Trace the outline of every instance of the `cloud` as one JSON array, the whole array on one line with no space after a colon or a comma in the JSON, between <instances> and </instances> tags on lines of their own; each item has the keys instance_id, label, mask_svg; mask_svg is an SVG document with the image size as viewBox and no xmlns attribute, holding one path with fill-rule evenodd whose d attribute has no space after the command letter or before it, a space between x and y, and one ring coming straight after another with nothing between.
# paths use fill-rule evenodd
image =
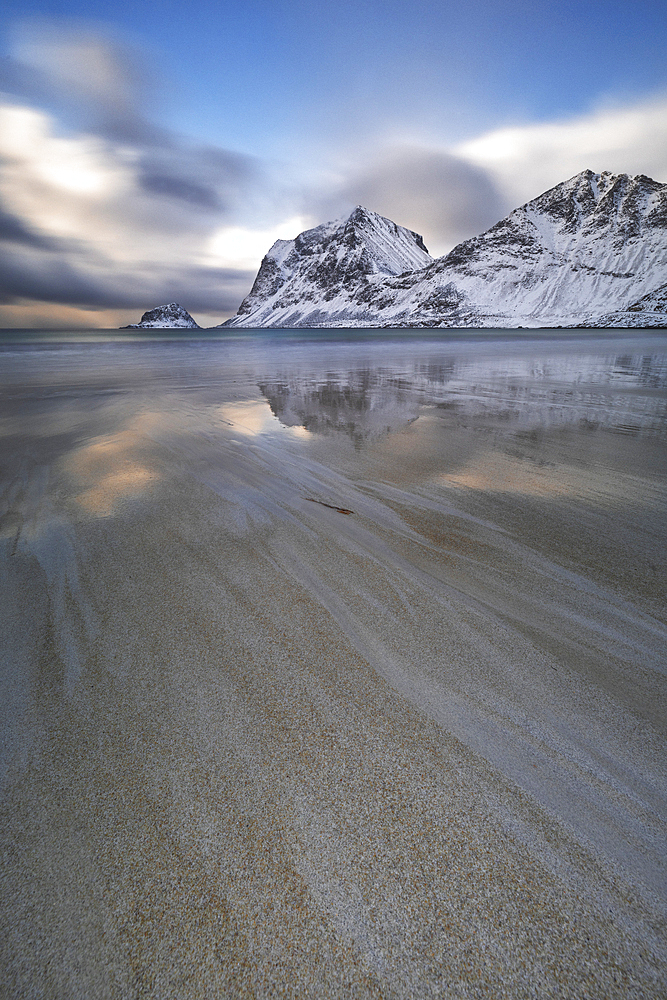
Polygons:
<instances>
[{"instance_id":1,"label":"cloud","mask_svg":"<svg viewBox=\"0 0 667 1000\"><path fill-rule=\"evenodd\" d=\"M12 50L16 62L34 71L48 76L52 82L66 92L105 104L123 108L135 106L149 85L144 61L125 44L120 43L108 33L102 34L98 26L89 26L82 22L65 25L50 21L37 19L21 23L14 29Z\"/></svg>"},{"instance_id":2,"label":"cloud","mask_svg":"<svg viewBox=\"0 0 667 1000\"><path fill-rule=\"evenodd\" d=\"M64 131L58 118L17 95L0 99L0 236L4 250L0 268L0 296L5 304L23 300L104 309L145 309L165 301L181 301L190 310L229 316L250 288L256 268L224 261L207 249L212 237L226 226L242 223L244 207L262 181L260 168L252 158L229 150L192 144L176 133L154 128L143 118L143 100L148 84L137 68L137 55L106 36L40 24L24 29L15 48L9 76L19 83L32 73L35 93L49 91L74 109L74 120L83 106L85 125Z\"/></svg>"},{"instance_id":3,"label":"cloud","mask_svg":"<svg viewBox=\"0 0 667 1000\"><path fill-rule=\"evenodd\" d=\"M12 303L22 299L86 307L116 309L135 308L142 312L152 305L173 301L184 302L189 311L227 315L235 311L255 276L255 270L181 264L148 263L136 268L111 267L102 259L91 259L87 254L79 255L36 251L32 247L7 247L0 258L0 302Z\"/></svg>"},{"instance_id":4,"label":"cloud","mask_svg":"<svg viewBox=\"0 0 667 1000\"><path fill-rule=\"evenodd\" d=\"M484 170L448 152L414 145L400 145L387 148L364 164L354 167L327 206L334 215L343 213L360 204L420 233L432 253L439 255L459 242L482 231L498 221L504 213L504 203L497 191L493 181Z\"/></svg>"},{"instance_id":5,"label":"cloud","mask_svg":"<svg viewBox=\"0 0 667 1000\"><path fill-rule=\"evenodd\" d=\"M82 22L58 23L41 18L22 22L14 28L12 53L3 70L10 92L65 107L70 115L77 114L87 128L109 139L146 144L171 142L169 132L152 124L145 112L151 98L159 89L159 77L156 69L147 57L107 30L103 33L98 26Z\"/></svg>"},{"instance_id":6,"label":"cloud","mask_svg":"<svg viewBox=\"0 0 667 1000\"><path fill-rule=\"evenodd\" d=\"M313 224L307 216L295 216L276 226L269 229L253 229L246 227L224 226L213 235L208 246L209 254L223 266L234 266L245 265L248 269L256 271L258 264L277 239L291 239Z\"/></svg>"},{"instance_id":7,"label":"cloud","mask_svg":"<svg viewBox=\"0 0 667 1000\"><path fill-rule=\"evenodd\" d=\"M93 305L113 305L103 284L90 279L86 274L78 271L63 255L27 253L19 249L5 250L0 259L0 301L10 303L22 298L63 303L85 303Z\"/></svg>"},{"instance_id":8,"label":"cloud","mask_svg":"<svg viewBox=\"0 0 667 1000\"><path fill-rule=\"evenodd\" d=\"M183 201L190 206L203 209L219 210L221 206L217 193L213 188L198 184L182 178L156 173L147 173L139 177L139 183L143 190L149 193Z\"/></svg>"},{"instance_id":9,"label":"cloud","mask_svg":"<svg viewBox=\"0 0 667 1000\"><path fill-rule=\"evenodd\" d=\"M35 248L46 249L55 249L55 243L42 235L31 230L20 218L3 210L0 205L0 243L16 243Z\"/></svg>"},{"instance_id":10,"label":"cloud","mask_svg":"<svg viewBox=\"0 0 667 1000\"><path fill-rule=\"evenodd\" d=\"M138 182L143 191L162 198L170 198L194 208L228 214L241 204L260 174L258 167L249 157L229 151L210 147L198 147L195 151L186 147L176 148L172 145L167 148L152 147L143 151L136 165Z\"/></svg>"},{"instance_id":11,"label":"cloud","mask_svg":"<svg viewBox=\"0 0 667 1000\"><path fill-rule=\"evenodd\" d=\"M645 174L660 182L667 182L667 96L663 95L622 107L606 108L558 122L531 124L494 130L456 147L453 153L488 173L513 208L584 169L607 170L618 173Z\"/></svg>"}]
</instances>

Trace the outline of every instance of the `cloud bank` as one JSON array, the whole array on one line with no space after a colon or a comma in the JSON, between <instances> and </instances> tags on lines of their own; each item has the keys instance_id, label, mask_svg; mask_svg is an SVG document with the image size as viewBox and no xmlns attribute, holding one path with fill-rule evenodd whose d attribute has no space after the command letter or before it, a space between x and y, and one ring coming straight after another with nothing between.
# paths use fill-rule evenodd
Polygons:
<instances>
[{"instance_id":1,"label":"cloud bank","mask_svg":"<svg viewBox=\"0 0 667 1000\"><path fill-rule=\"evenodd\" d=\"M485 171L503 193L504 198L516 207L565 179L585 169L647 175L660 182L667 182L667 95L660 95L625 107L605 108L564 121L525 125L494 130L455 148L454 153Z\"/></svg>"},{"instance_id":2,"label":"cloud bank","mask_svg":"<svg viewBox=\"0 0 667 1000\"><path fill-rule=\"evenodd\" d=\"M251 268L222 264L208 248L212 235L235 220L248 194L261 183L261 166L251 158L225 149L189 144L183 137L152 125L144 118L141 103L146 84L137 54L104 37L52 29L41 24L30 38L24 35L5 78L16 91L0 98L0 302L16 305L22 301L66 304L91 309L142 310L159 301L187 301L192 311L216 316L234 311L254 276ZM56 113L33 106L48 93L75 118L83 118L83 126L61 130ZM23 82L32 70L32 104ZM17 309L4 314L15 322Z\"/></svg>"}]
</instances>

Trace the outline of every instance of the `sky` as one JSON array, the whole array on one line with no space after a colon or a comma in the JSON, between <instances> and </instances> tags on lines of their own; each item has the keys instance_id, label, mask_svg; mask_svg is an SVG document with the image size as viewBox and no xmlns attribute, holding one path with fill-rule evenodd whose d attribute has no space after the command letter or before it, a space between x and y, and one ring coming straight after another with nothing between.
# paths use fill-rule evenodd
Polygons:
<instances>
[{"instance_id":1,"label":"sky","mask_svg":"<svg viewBox=\"0 0 667 1000\"><path fill-rule=\"evenodd\" d=\"M420 233L435 257L487 228L519 205L583 169L646 174L667 184L667 4L650 0L608 0L603 4L538 0L344 0L144 1L132 5L104 0L4 0L0 18L0 327L113 327L138 320L144 310L175 300L207 327L234 315L271 243L364 205Z\"/></svg>"}]
</instances>

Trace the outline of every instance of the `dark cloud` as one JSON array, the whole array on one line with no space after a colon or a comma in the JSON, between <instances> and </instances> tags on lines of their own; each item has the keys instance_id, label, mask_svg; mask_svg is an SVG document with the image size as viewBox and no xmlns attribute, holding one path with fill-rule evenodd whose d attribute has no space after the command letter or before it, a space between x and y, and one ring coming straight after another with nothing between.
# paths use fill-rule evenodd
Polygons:
<instances>
[{"instance_id":1,"label":"dark cloud","mask_svg":"<svg viewBox=\"0 0 667 1000\"><path fill-rule=\"evenodd\" d=\"M226 314L235 310L249 289L255 276L254 272L223 268L149 266L132 272L108 269L103 276L89 273L63 256L37 252L13 250L0 255L0 302L9 303L24 299L79 306L145 310L168 301L179 301L190 311Z\"/></svg>"},{"instance_id":2,"label":"dark cloud","mask_svg":"<svg viewBox=\"0 0 667 1000\"><path fill-rule=\"evenodd\" d=\"M0 241L17 244L29 247L46 250L50 249L54 250L58 247L56 241L36 232L25 224L22 220L14 215L3 210L0 205Z\"/></svg>"},{"instance_id":3,"label":"dark cloud","mask_svg":"<svg viewBox=\"0 0 667 1000\"><path fill-rule=\"evenodd\" d=\"M139 182L143 190L151 194L178 199L194 207L204 209L220 210L222 206L217 194L211 187L207 187L179 178L156 174L147 174L140 177Z\"/></svg>"},{"instance_id":4,"label":"dark cloud","mask_svg":"<svg viewBox=\"0 0 667 1000\"><path fill-rule=\"evenodd\" d=\"M453 245L490 227L506 213L507 207L489 176L485 171L449 154L416 147L402 147L388 152L382 159L375 159L353 173L333 198L326 200L330 215L343 214L357 204L361 204L423 235L429 249Z\"/></svg>"},{"instance_id":5,"label":"dark cloud","mask_svg":"<svg viewBox=\"0 0 667 1000\"><path fill-rule=\"evenodd\" d=\"M145 151L138 166L138 182L141 189L149 194L182 202L188 206L224 214L236 204L258 173L255 162L248 157L228 151L202 147L186 148L173 146L169 148L155 148Z\"/></svg>"},{"instance_id":6,"label":"dark cloud","mask_svg":"<svg viewBox=\"0 0 667 1000\"><path fill-rule=\"evenodd\" d=\"M4 253L0 258L0 300L6 303L26 299L67 304L115 307L113 290L79 270L63 257L43 254L27 254L14 251ZM133 300L131 285L125 284L124 297Z\"/></svg>"}]
</instances>

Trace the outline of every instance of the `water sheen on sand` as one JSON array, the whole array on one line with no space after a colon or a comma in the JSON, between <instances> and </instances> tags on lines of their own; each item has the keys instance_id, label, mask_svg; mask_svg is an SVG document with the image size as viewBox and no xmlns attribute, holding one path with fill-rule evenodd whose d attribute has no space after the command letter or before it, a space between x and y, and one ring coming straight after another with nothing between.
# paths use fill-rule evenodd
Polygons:
<instances>
[{"instance_id":1,"label":"water sheen on sand","mask_svg":"<svg viewBox=\"0 0 667 1000\"><path fill-rule=\"evenodd\" d=\"M657 334L543 337L334 333L206 336L186 340L94 335L8 336L0 344L0 597L4 639L0 698L2 807L1 994L26 998L209 998L664 997L667 993L667 656L667 338Z\"/></svg>"}]
</instances>

